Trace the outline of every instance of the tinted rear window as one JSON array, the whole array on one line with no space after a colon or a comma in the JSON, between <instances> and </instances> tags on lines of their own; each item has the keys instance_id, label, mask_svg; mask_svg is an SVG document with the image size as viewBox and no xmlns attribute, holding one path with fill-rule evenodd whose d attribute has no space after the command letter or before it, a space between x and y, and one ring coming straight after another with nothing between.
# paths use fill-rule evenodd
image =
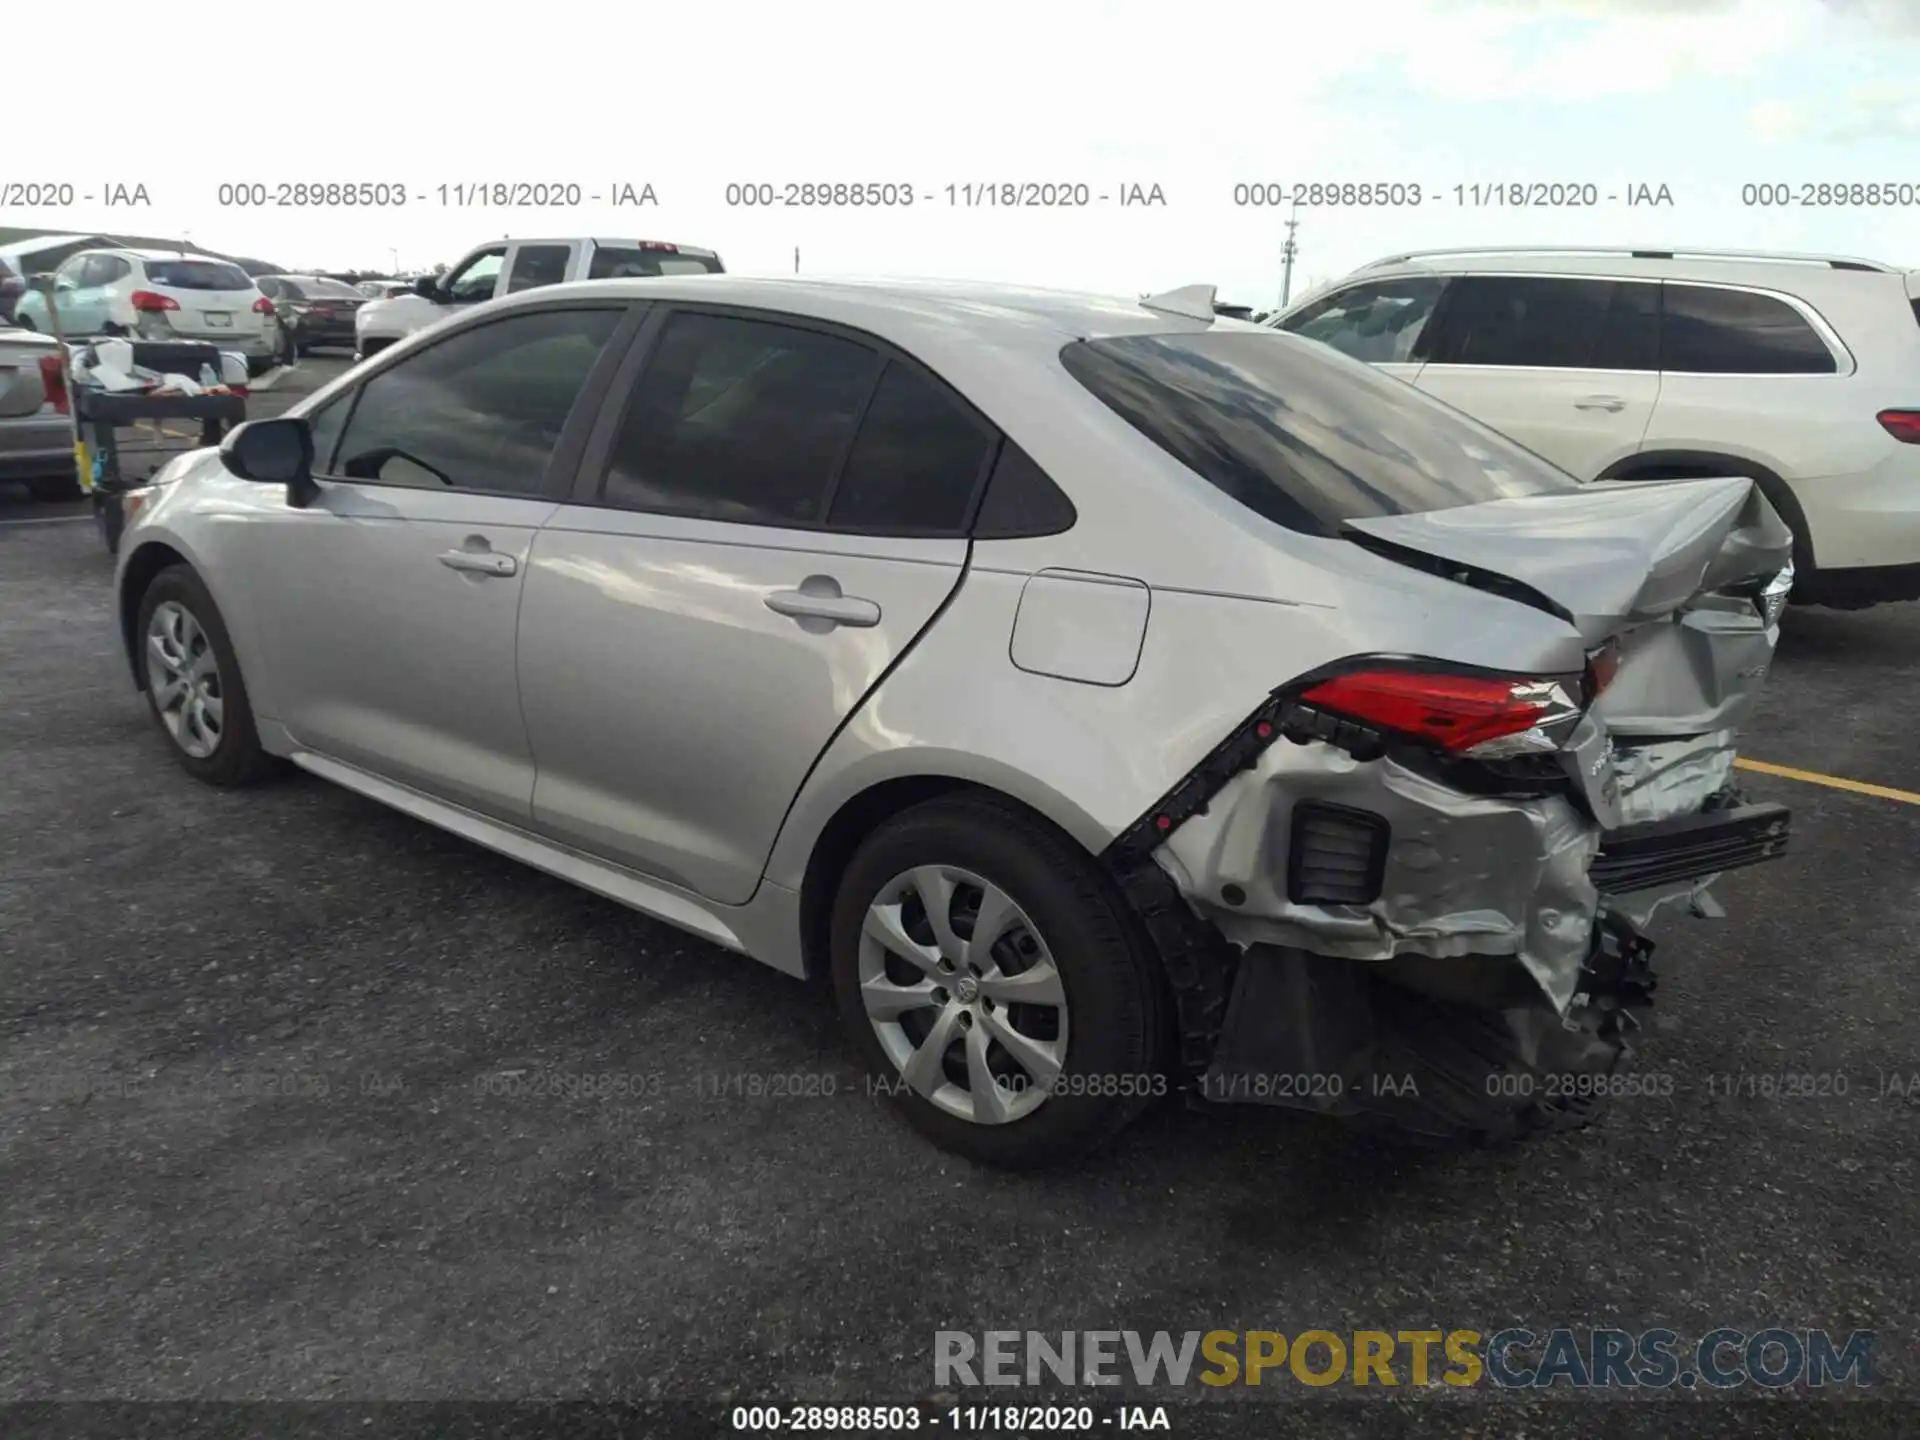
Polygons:
<instances>
[{"instance_id":1,"label":"tinted rear window","mask_svg":"<svg viewBox=\"0 0 1920 1440\"><path fill-rule=\"evenodd\" d=\"M213 262L186 260L150 260L144 263L150 283L176 289L207 291L240 291L254 288L252 279L238 266Z\"/></svg>"},{"instance_id":2,"label":"tinted rear window","mask_svg":"<svg viewBox=\"0 0 1920 1440\"><path fill-rule=\"evenodd\" d=\"M298 282L308 296L318 298L331 298L357 300L363 298L352 286L334 280L322 278L314 278Z\"/></svg>"},{"instance_id":3,"label":"tinted rear window","mask_svg":"<svg viewBox=\"0 0 1920 1440\"><path fill-rule=\"evenodd\" d=\"M1662 334L1662 367L1665 371L1702 374L1834 374L1838 365L1831 350L1799 312L1779 298L1750 292L1669 282L1665 286Z\"/></svg>"},{"instance_id":4,"label":"tinted rear window","mask_svg":"<svg viewBox=\"0 0 1920 1440\"><path fill-rule=\"evenodd\" d=\"M1575 479L1486 426L1363 363L1285 333L1219 333L1133 336L1074 342L1061 351L1062 364L1093 394L1152 441L1219 489L1270 521L1307 533L1336 536L1346 520L1431 511L1497 499L1577 489Z\"/></svg>"},{"instance_id":5,"label":"tinted rear window","mask_svg":"<svg viewBox=\"0 0 1920 1440\"><path fill-rule=\"evenodd\" d=\"M617 247L596 247L589 264L588 279L645 277L710 273L720 273L722 268L717 258L674 252Z\"/></svg>"}]
</instances>

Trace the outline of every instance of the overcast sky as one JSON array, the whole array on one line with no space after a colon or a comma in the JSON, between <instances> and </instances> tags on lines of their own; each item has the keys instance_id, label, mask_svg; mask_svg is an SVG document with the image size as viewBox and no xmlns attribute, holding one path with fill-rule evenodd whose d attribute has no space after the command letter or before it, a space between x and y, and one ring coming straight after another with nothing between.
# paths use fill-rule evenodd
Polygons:
<instances>
[{"instance_id":1,"label":"overcast sky","mask_svg":"<svg viewBox=\"0 0 1920 1440\"><path fill-rule=\"evenodd\" d=\"M1920 0L1187 0L1172 6L1140 0L821 0L682 5L486 6L410 0L156 9L148 0L96 0L85 9L103 72L82 90L66 65L10 64L4 84L18 144L0 158L0 183L59 180L99 198L109 183L145 184L150 209L0 210L0 223L188 235L198 244L300 267L421 267L500 235L614 234L710 245L738 272L807 272L965 276L1126 292L1211 280L1226 298L1264 306L1278 298L1284 213L1234 205L1236 183L1389 182L1422 187L1419 207L1302 211L1294 292L1393 250L1447 244L1662 243L1834 251L1920 266ZM658 207L509 210L441 205L436 187L484 181L577 183L583 196L651 183ZM327 181L397 183L410 199L387 211L222 208L221 183ZM725 203L728 182L905 183L918 198L905 210L741 209ZM1085 182L1094 196L1160 186L1164 207L1008 210L947 204L947 185L1006 181ZM1906 207L1744 206L1742 184L1826 182L1907 186ZM1598 208L1519 208L1463 202L1453 188L1511 182L1596 185ZM1628 207L1628 191L1669 188L1672 206Z\"/></svg>"}]
</instances>

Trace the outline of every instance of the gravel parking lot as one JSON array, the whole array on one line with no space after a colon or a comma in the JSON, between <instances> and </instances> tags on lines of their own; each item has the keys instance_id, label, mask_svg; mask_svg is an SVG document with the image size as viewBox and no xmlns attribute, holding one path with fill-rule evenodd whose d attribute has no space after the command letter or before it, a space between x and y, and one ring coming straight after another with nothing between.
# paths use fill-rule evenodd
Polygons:
<instances>
[{"instance_id":1,"label":"gravel parking lot","mask_svg":"<svg viewBox=\"0 0 1920 1440\"><path fill-rule=\"evenodd\" d=\"M1919 1218L1920 1021L1911 1007L1920 883L1920 807L1798 780L1749 773L1753 793L1795 808L1794 853L1721 883L1728 920L1664 924L1659 1019L1643 1068L1674 1077L1671 1097L1620 1100L1597 1129L1508 1151L1444 1154L1284 1112L1161 1113L1087 1167L1025 1180L978 1172L927 1147L862 1090L825 996L316 780L297 777L237 795L201 788L177 769L129 683L110 617L110 564L90 523L7 494L0 501L0 971L5 978L0 1194L0 1398L599 1399L683 1403L711 1418L737 1398L868 1403L929 1397L935 1330L1669 1327L1691 1337L1719 1327L1874 1330L1876 1393L1914 1394ZM1791 612L1748 757L1920 792L1920 605L1855 614ZM1263 1425L1363 1434L1410 1410L1486 1424L1490 1400L1384 1394L1336 1411L1289 1382ZM488 1093L502 1075L603 1078L607 1096ZM1820 1430L1802 1406L1740 1404L1743 1434ZM1767 1097L1740 1077L1837 1076L1806 1098ZM796 1075L834 1094L775 1099L758 1078ZM1892 1423L1892 1407L1860 1399L1846 1419ZM341 362L303 365L297 394ZM1735 1403L1695 1394L1692 1416Z\"/></svg>"}]
</instances>

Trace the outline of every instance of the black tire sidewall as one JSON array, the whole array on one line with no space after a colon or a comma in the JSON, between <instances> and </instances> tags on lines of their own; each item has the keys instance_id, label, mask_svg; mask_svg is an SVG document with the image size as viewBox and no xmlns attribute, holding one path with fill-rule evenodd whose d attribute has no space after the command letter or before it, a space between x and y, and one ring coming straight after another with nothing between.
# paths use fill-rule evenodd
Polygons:
<instances>
[{"instance_id":1,"label":"black tire sidewall","mask_svg":"<svg viewBox=\"0 0 1920 1440\"><path fill-rule=\"evenodd\" d=\"M237 657L223 617L201 579L186 565L176 565L159 572L141 597L134 638L142 690L151 719L177 761L189 774L207 783L222 786L241 785L260 775L266 763ZM223 734L212 755L202 758L188 755L167 730L154 703L148 665L147 635L153 614L164 602L173 601L188 611L207 637L215 656L221 684Z\"/></svg>"},{"instance_id":2,"label":"black tire sidewall","mask_svg":"<svg viewBox=\"0 0 1920 1440\"><path fill-rule=\"evenodd\" d=\"M1111 1136L1139 1114L1169 1083L1160 1065L1157 993L1140 937L1122 899L1089 856L1069 839L1013 807L971 799L924 804L885 824L860 847L842 877L830 921L832 982L842 1019L870 1075L885 1086L913 1125L943 1148L993 1166L1027 1169L1071 1158ZM1002 888L1027 913L1055 960L1067 997L1069 1028L1065 1081L1115 1077L1119 1094L1054 1093L1020 1121L990 1127L961 1120L907 1089L868 1021L859 992L859 940L868 907L882 886L905 870L924 864L944 864L968 870Z\"/></svg>"}]
</instances>

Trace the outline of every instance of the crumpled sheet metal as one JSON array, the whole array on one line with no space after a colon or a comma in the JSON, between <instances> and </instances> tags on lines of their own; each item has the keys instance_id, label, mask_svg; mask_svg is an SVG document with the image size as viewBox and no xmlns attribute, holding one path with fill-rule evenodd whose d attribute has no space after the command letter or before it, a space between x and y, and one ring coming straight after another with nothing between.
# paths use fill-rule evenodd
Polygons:
<instances>
[{"instance_id":1,"label":"crumpled sheet metal","mask_svg":"<svg viewBox=\"0 0 1920 1440\"><path fill-rule=\"evenodd\" d=\"M1573 1004L1602 899L1586 875L1603 836L1596 822L1559 796L1522 800L1468 796L1388 760L1362 763L1332 745L1282 743L1264 752L1257 766L1236 776L1203 812L1180 826L1154 856L1196 908L1236 946L1275 945L1353 961L1381 961L1408 954L1441 959L1465 955L1510 955L1520 962L1562 1014ZM1368 906L1299 905L1286 897L1292 805L1311 798L1363 808L1384 817L1393 827L1381 897ZM1619 824L1638 824L1696 812L1731 776L1735 733L1725 730L1692 739L1613 745ZM1703 896L1708 878L1604 902L1642 923L1666 905ZM1246 892L1242 904L1227 904L1221 891L1232 884Z\"/></svg>"},{"instance_id":2,"label":"crumpled sheet metal","mask_svg":"<svg viewBox=\"0 0 1920 1440\"><path fill-rule=\"evenodd\" d=\"M1736 750L1736 735L1732 729L1725 729L1686 739L1615 745L1613 763L1618 786L1620 825L1637 825L1697 812L1705 799L1721 790L1731 779Z\"/></svg>"},{"instance_id":3,"label":"crumpled sheet metal","mask_svg":"<svg viewBox=\"0 0 1920 1440\"><path fill-rule=\"evenodd\" d=\"M1558 797L1524 800L1478 798L1452 790L1389 760L1361 763L1331 745L1276 743L1224 788L1205 812L1188 820L1154 855L1187 897L1235 945L1275 944L1357 961L1383 961L1405 953L1432 957L1511 954L1527 969L1556 1008L1565 1012L1577 992L1599 898L1586 873L1599 843L1599 829L1570 803ZM1287 898L1287 862L1293 804L1310 798L1365 808L1384 817L1393 828L1381 897L1368 906L1296 905ZM1220 895L1227 884L1245 890L1244 903L1230 906Z\"/></svg>"}]
</instances>

